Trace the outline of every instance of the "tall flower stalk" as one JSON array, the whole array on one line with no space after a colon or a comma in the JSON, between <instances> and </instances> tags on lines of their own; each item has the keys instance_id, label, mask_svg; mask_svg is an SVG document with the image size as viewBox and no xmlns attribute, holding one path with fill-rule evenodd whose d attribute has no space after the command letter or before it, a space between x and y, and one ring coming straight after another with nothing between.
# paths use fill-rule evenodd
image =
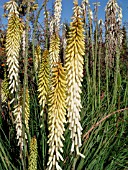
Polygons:
<instances>
[{"instance_id":1,"label":"tall flower stalk","mask_svg":"<svg viewBox=\"0 0 128 170\"><path fill-rule=\"evenodd\" d=\"M88 0L83 0L81 4L82 9L83 13L83 18L85 33L85 55L84 59L85 67L86 74L87 88L87 104L89 104L91 100L91 96L92 88L91 83L90 68L89 70L90 66L90 62L91 52L90 48L91 44L92 26L92 12L90 8L90 6ZM88 19L88 23L87 21Z\"/></svg>"},{"instance_id":2,"label":"tall flower stalk","mask_svg":"<svg viewBox=\"0 0 128 170\"><path fill-rule=\"evenodd\" d=\"M38 84L38 90L39 94L38 96L40 105L42 106L42 112L43 110L48 98L49 87L50 69L49 57L49 53L48 50L45 50L43 53L41 66L40 69L38 76L39 81Z\"/></svg>"},{"instance_id":3,"label":"tall flower stalk","mask_svg":"<svg viewBox=\"0 0 128 170\"><path fill-rule=\"evenodd\" d=\"M29 39L28 35L29 29L29 25L30 9L30 1L27 1L27 9L26 20L25 39L25 49L24 64L24 73L23 88L23 98L22 103L23 101L22 106L22 120L23 124L22 129L23 143L24 143L22 163L23 165L23 170L27 169L26 168L26 160L27 146L24 144L26 144L25 137L26 133L25 135L25 114L26 102L26 98L27 96L26 91L28 88L28 76L27 72L28 68L28 45Z\"/></svg>"},{"instance_id":4,"label":"tall flower stalk","mask_svg":"<svg viewBox=\"0 0 128 170\"><path fill-rule=\"evenodd\" d=\"M30 111L30 107L29 109L30 105L30 98L28 89L26 89L26 95L25 108L25 122L26 128L29 132L29 125Z\"/></svg>"},{"instance_id":5,"label":"tall flower stalk","mask_svg":"<svg viewBox=\"0 0 128 170\"><path fill-rule=\"evenodd\" d=\"M90 75L94 74L92 72L93 69L91 69L92 67L92 61L94 57L94 44L92 40L93 40L93 30L92 26L93 16L92 9L91 11L89 3L85 2L87 3L84 5L86 5L84 10L87 10L85 11L87 14L87 21L85 23L85 43L86 41L85 48L86 46L85 51L85 66L87 77L86 75L87 83L87 104L92 103L92 110L93 112L94 110L94 101L93 99L93 103L92 101L93 95L92 80L91 78L92 76ZM84 17L85 19L85 16Z\"/></svg>"},{"instance_id":6,"label":"tall flower stalk","mask_svg":"<svg viewBox=\"0 0 128 170\"><path fill-rule=\"evenodd\" d=\"M70 27L69 37L67 40L66 57L65 64L67 75L67 88L68 86L67 95L67 104L68 116L69 128L71 131L71 137L72 141L71 152L75 151L76 150L77 155L82 155L80 156L85 157L80 153L79 149L82 145L81 138L82 133L82 129L80 121L80 112L82 107L81 102L81 95L80 97L81 92L81 88L82 84L81 84L83 77L83 66L84 62L83 58L85 49L84 37L84 33L83 24L84 24L81 17L80 19L81 13L81 8L79 7L77 2L75 0L74 5L74 14L72 18L73 20L73 22L71 22Z\"/></svg>"},{"instance_id":7,"label":"tall flower stalk","mask_svg":"<svg viewBox=\"0 0 128 170\"><path fill-rule=\"evenodd\" d=\"M97 107L97 68L98 54L97 56L98 52L98 9L99 3L95 3L97 4L94 4L94 15L95 27L94 41L95 40L94 46L95 44L94 48L93 63L93 101L94 107L92 108L96 109Z\"/></svg>"},{"instance_id":8,"label":"tall flower stalk","mask_svg":"<svg viewBox=\"0 0 128 170\"><path fill-rule=\"evenodd\" d=\"M57 0L55 1L54 10L54 18L55 28L55 32L58 33L59 33L60 27L61 11L62 9L62 0Z\"/></svg>"},{"instance_id":9,"label":"tall flower stalk","mask_svg":"<svg viewBox=\"0 0 128 170\"><path fill-rule=\"evenodd\" d=\"M44 22L45 32L44 30L45 38L45 48L48 49L49 41L49 29L51 34L52 34L53 27L49 24L52 23L50 21L50 17L49 13L47 9L47 4L48 0L45 0L44 3Z\"/></svg>"},{"instance_id":10,"label":"tall flower stalk","mask_svg":"<svg viewBox=\"0 0 128 170\"><path fill-rule=\"evenodd\" d=\"M64 68L63 68L61 63L56 63L56 64L52 69L51 89L51 91L49 95L49 102L48 107L49 105L48 114L49 134L48 138L49 150L49 158L48 162L47 167L48 170L56 169L57 170L61 170L61 168L59 165L59 161L62 160L63 162L62 152L63 154L63 149L64 132L65 130L64 125L66 122L66 117L65 119L66 111L66 78Z\"/></svg>"},{"instance_id":11,"label":"tall flower stalk","mask_svg":"<svg viewBox=\"0 0 128 170\"><path fill-rule=\"evenodd\" d=\"M35 63L34 61L35 67L35 71L38 72L40 67L41 57L41 47L38 45L35 49Z\"/></svg>"},{"instance_id":12,"label":"tall flower stalk","mask_svg":"<svg viewBox=\"0 0 128 170\"><path fill-rule=\"evenodd\" d=\"M114 81L115 83L114 88L113 99L112 103L115 103L117 95L117 78L119 79L120 75L119 74L119 62L120 54L119 50L121 46L122 40L122 35L120 25L121 27L122 15L122 11L120 7L118 5L116 1L117 0L109 0L106 7L105 12L106 10L106 24L105 22L106 30L106 38L105 42L106 48L106 55L105 59L106 67L106 90L108 105L109 107L110 102L109 85L109 81L112 81L112 78L110 77L116 77L116 79ZM116 67L116 72L113 72L113 69L115 65ZM114 75L115 73L115 76Z\"/></svg>"},{"instance_id":13,"label":"tall flower stalk","mask_svg":"<svg viewBox=\"0 0 128 170\"><path fill-rule=\"evenodd\" d=\"M102 54L101 56L102 52L102 42L103 44L102 35L102 31L103 33L102 29L103 21L101 20L99 20L98 25L99 29L98 27L99 35L99 45L98 60L98 100L99 110L101 106L101 58Z\"/></svg>"},{"instance_id":14,"label":"tall flower stalk","mask_svg":"<svg viewBox=\"0 0 128 170\"><path fill-rule=\"evenodd\" d=\"M13 1L11 1L5 4L6 10L9 10L8 21L8 25L6 39L6 43L7 59L8 71L9 71L8 75L9 79L9 88L12 94L18 91L19 81L19 55L21 39L22 34L23 30L23 25L20 21L19 14L17 10L17 4Z\"/></svg>"},{"instance_id":15,"label":"tall flower stalk","mask_svg":"<svg viewBox=\"0 0 128 170\"><path fill-rule=\"evenodd\" d=\"M114 66L115 62L116 50L118 39L121 37L117 36L120 34L120 28L119 28L121 24L122 18L122 14L121 9L118 5L116 1L117 0L109 0L106 6L106 10L105 8L106 14L106 41L108 45L107 46L109 52L108 59L106 57L106 62L108 62L108 65L110 68Z\"/></svg>"},{"instance_id":16,"label":"tall flower stalk","mask_svg":"<svg viewBox=\"0 0 128 170\"><path fill-rule=\"evenodd\" d=\"M62 0L57 0L55 1L54 10L54 16L50 23L50 46L49 50L50 56L50 62L51 68L53 67L53 63L55 62L59 62L60 60L59 56L60 48L60 37L59 39L60 23L61 14L62 6Z\"/></svg>"}]
</instances>

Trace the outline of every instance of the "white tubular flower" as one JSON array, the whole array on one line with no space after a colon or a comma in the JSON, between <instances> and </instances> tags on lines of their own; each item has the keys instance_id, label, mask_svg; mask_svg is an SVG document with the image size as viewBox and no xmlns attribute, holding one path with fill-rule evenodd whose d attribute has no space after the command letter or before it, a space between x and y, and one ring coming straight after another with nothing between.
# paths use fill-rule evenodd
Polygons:
<instances>
[{"instance_id":1,"label":"white tubular flower","mask_svg":"<svg viewBox=\"0 0 128 170\"><path fill-rule=\"evenodd\" d=\"M101 19L99 20L98 21L98 25L103 26L104 26L103 20Z\"/></svg>"},{"instance_id":2,"label":"white tubular flower","mask_svg":"<svg viewBox=\"0 0 128 170\"><path fill-rule=\"evenodd\" d=\"M89 1L87 0L83 0L81 3L82 10L86 10L87 5L88 7Z\"/></svg>"},{"instance_id":3,"label":"white tubular flower","mask_svg":"<svg viewBox=\"0 0 128 170\"><path fill-rule=\"evenodd\" d=\"M44 21L48 21L46 22L51 23L49 22L50 14L48 11L45 11L44 14Z\"/></svg>"},{"instance_id":4,"label":"white tubular flower","mask_svg":"<svg viewBox=\"0 0 128 170\"><path fill-rule=\"evenodd\" d=\"M50 35L52 36L53 35L54 27L54 19L52 18L50 22L50 29L49 27L50 31Z\"/></svg>"},{"instance_id":5,"label":"white tubular flower","mask_svg":"<svg viewBox=\"0 0 128 170\"><path fill-rule=\"evenodd\" d=\"M88 13L90 17L91 20L93 20L93 13L91 9L89 9Z\"/></svg>"},{"instance_id":6,"label":"white tubular flower","mask_svg":"<svg viewBox=\"0 0 128 170\"><path fill-rule=\"evenodd\" d=\"M89 1L87 0L83 0L81 4L83 7L88 4L89 4Z\"/></svg>"},{"instance_id":7,"label":"white tubular flower","mask_svg":"<svg viewBox=\"0 0 128 170\"><path fill-rule=\"evenodd\" d=\"M18 99L18 103L14 108L14 109L13 113L15 118L15 122L14 122L16 126L16 133L17 131L16 135L18 140L18 146L22 147L20 148L23 149L23 141L22 126L23 126L22 121L22 99L21 95ZM29 102L29 97L28 88L26 91L25 109L25 123L27 130L29 130L29 126L28 123L30 115ZM27 135L25 132L25 138L27 143Z\"/></svg>"},{"instance_id":8,"label":"white tubular flower","mask_svg":"<svg viewBox=\"0 0 128 170\"><path fill-rule=\"evenodd\" d=\"M116 1L117 0L109 0L105 8L106 13L108 10L110 13L114 13L117 17L117 21L118 19L118 18L122 20L122 10L118 5Z\"/></svg>"},{"instance_id":9,"label":"white tubular flower","mask_svg":"<svg viewBox=\"0 0 128 170\"><path fill-rule=\"evenodd\" d=\"M89 1L87 0L83 0L84 3L89 4Z\"/></svg>"},{"instance_id":10,"label":"white tubular flower","mask_svg":"<svg viewBox=\"0 0 128 170\"><path fill-rule=\"evenodd\" d=\"M22 105L18 104L19 105L15 106L15 108L13 112L15 117L16 130L17 134L16 134L18 141L18 146L22 147L20 148L23 149L23 145L22 130Z\"/></svg>"},{"instance_id":11,"label":"white tubular flower","mask_svg":"<svg viewBox=\"0 0 128 170\"><path fill-rule=\"evenodd\" d=\"M62 0L57 0L55 1L54 10L54 20L55 24L55 28L58 32L60 29L60 21L61 17L62 5Z\"/></svg>"},{"instance_id":12,"label":"white tubular flower","mask_svg":"<svg viewBox=\"0 0 128 170\"><path fill-rule=\"evenodd\" d=\"M122 16L123 18L122 14L122 10L119 6L119 11L117 21L119 21L120 26L122 23Z\"/></svg>"},{"instance_id":13,"label":"white tubular flower","mask_svg":"<svg viewBox=\"0 0 128 170\"><path fill-rule=\"evenodd\" d=\"M18 18L19 14L19 13L17 9L18 7L17 3L13 0L10 0L10 1L4 4L4 6L5 10L9 11L8 18L9 20L11 16L14 12L17 16Z\"/></svg>"},{"instance_id":14,"label":"white tubular flower","mask_svg":"<svg viewBox=\"0 0 128 170\"><path fill-rule=\"evenodd\" d=\"M71 131L71 136L72 142L71 151L72 153L75 149L77 154L83 157L85 156L79 152L79 148L82 146L81 137L82 133L82 129L80 121L80 116L79 112L80 112L82 107L81 104L81 95L80 97L81 92L81 88L82 84L81 83L83 79L83 63L84 65L83 57L85 48L84 37L84 32L82 19L80 18L81 10L77 3L75 3L73 19L73 21L70 26L69 38L67 40L66 57L65 61L65 65L67 73L67 88L68 86L67 95L67 104L68 116L69 128Z\"/></svg>"},{"instance_id":15,"label":"white tubular flower","mask_svg":"<svg viewBox=\"0 0 128 170\"><path fill-rule=\"evenodd\" d=\"M66 33L67 29L66 31L66 25L63 25L63 36L62 34L63 38L63 48L65 51L67 44Z\"/></svg>"},{"instance_id":16,"label":"white tubular flower","mask_svg":"<svg viewBox=\"0 0 128 170\"><path fill-rule=\"evenodd\" d=\"M123 31L121 29L119 38L120 44L121 46L122 42L122 41L124 37Z\"/></svg>"},{"instance_id":17,"label":"white tubular flower","mask_svg":"<svg viewBox=\"0 0 128 170\"><path fill-rule=\"evenodd\" d=\"M106 24L105 25L106 29L107 51L108 49L109 53L108 57L106 57L105 61L109 63L108 64L110 68L114 67L114 63L116 59L116 48L118 45L121 46L122 38L121 28L122 18L122 10L118 5L116 1L117 0L109 0L109 2L107 4L105 9L106 13L106 22L105 20Z\"/></svg>"}]
</instances>

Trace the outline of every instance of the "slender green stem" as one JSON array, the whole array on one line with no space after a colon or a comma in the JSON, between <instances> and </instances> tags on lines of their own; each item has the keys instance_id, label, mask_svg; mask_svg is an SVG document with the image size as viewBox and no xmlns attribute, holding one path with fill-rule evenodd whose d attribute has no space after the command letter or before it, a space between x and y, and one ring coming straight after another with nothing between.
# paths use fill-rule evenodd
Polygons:
<instances>
[{"instance_id":1,"label":"slender green stem","mask_svg":"<svg viewBox=\"0 0 128 170\"><path fill-rule=\"evenodd\" d=\"M46 24L45 22L46 27L46 31L45 40L45 48L48 49L48 14L46 6L47 8L47 0L44 6L46 18L46 22L45 20Z\"/></svg>"},{"instance_id":2,"label":"slender green stem","mask_svg":"<svg viewBox=\"0 0 128 170\"><path fill-rule=\"evenodd\" d=\"M93 64L93 70L94 72L94 47L93 40L92 31L93 33L92 28L92 20L89 12L89 43L90 41L89 45L90 45L92 49L91 50L90 56L90 60ZM95 100L93 96L94 91L95 87L95 84L93 84L93 88L91 87L90 87L92 83L94 82L92 81L91 81L89 86L90 88L89 91L90 89L90 94L92 97L92 114L93 112L95 107L94 106L94 101L95 103L94 99ZM88 9L90 9L90 6L88 6ZM93 72L91 73L93 74Z\"/></svg>"},{"instance_id":3,"label":"slender green stem","mask_svg":"<svg viewBox=\"0 0 128 170\"><path fill-rule=\"evenodd\" d=\"M95 74L94 76L95 72L95 67L94 62L95 58L94 51L94 47L92 35L92 28L90 28L91 35L91 39L92 53L92 57L93 69L93 73L91 74L93 74L92 78L93 76L92 80L93 84L92 93L93 98L92 107L92 111L94 111L95 107L95 85L96 87L95 80Z\"/></svg>"},{"instance_id":4,"label":"slender green stem","mask_svg":"<svg viewBox=\"0 0 128 170\"><path fill-rule=\"evenodd\" d=\"M32 38L32 49L33 59L33 63L35 63L35 38L36 30L39 16L41 11L42 11L44 5L43 3L39 10L36 16L36 18L34 24L34 28ZM37 74L35 66L35 64L34 65L34 71L35 75L36 83L38 82Z\"/></svg>"},{"instance_id":5,"label":"slender green stem","mask_svg":"<svg viewBox=\"0 0 128 170\"><path fill-rule=\"evenodd\" d=\"M99 48L98 61L98 100L99 108L100 110L101 102L101 98L100 100L101 96L101 65L100 67L101 63L101 54L102 40L102 35L101 33L100 38Z\"/></svg>"},{"instance_id":6,"label":"slender green stem","mask_svg":"<svg viewBox=\"0 0 128 170\"><path fill-rule=\"evenodd\" d=\"M115 105L117 101L117 93L119 92L120 84L122 82L119 81L120 77L120 70L119 66L120 58L120 54L119 47L117 47L116 50L116 68L115 77L114 90L113 94L112 103L113 104Z\"/></svg>"},{"instance_id":7,"label":"slender green stem","mask_svg":"<svg viewBox=\"0 0 128 170\"><path fill-rule=\"evenodd\" d=\"M109 108L109 102L110 104L109 99L109 69L108 64L109 66L108 55L108 42L106 42L106 52L105 56L106 62L106 89L107 103ZM108 41L108 40L107 39L107 41Z\"/></svg>"},{"instance_id":8,"label":"slender green stem","mask_svg":"<svg viewBox=\"0 0 128 170\"><path fill-rule=\"evenodd\" d=\"M47 147L46 132L45 121L47 112L43 112L43 117L41 117L41 121L42 129L41 127L42 135L42 140L41 144L42 148L42 159L43 157L42 162L43 166L45 169L46 163L46 157ZM49 50L48 49L48 44L49 46L48 41L48 17L47 6L47 2L49 1L45 0L44 4L45 16L45 22L44 20L45 24L45 49ZM46 106L45 109L46 110L47 110Z\"/></svg>"},{"instance_id":9,"label":"slender green stem","mask_svg":"<svg viewBox=\"0 0 128 170\"><path fill-rule=\"evenodd\" d=\"M96 32L95 36L96 40L95 38L95 51L94 60L93 73L93 81L94 89L93 87L94 91L94 105L96 109L97 106L97 95L96 91L97 93L96 84L96 74L97 60L97 54L98 44L97 40L98 36L97 38L98 34L98 25L96 21L96 30L95 34Z\"/></svg>"},{"instance_id":10,"label":"slender green stem","mask_svg":"<svg viewBox=\"0 0 128 170\"><path fill-rule=\"evenodd\" d=\"M22 130L23 134L22 133L23 137L24 147L23 160L24 158L23 170L26 170L26 150L27 152L25 137L25 108L26 94L26 90L28 86L28 78L27 74L28 58L28 40L29 24L29 19L30 7L30 3L28 0L27 4L27 8L26 21L26 35L25 39L26 37L25 43L26 47L25 51L24 66L24 77L23 92L23 100L22 115L23 124L22 128L23 126Z\"/></svg>"},{"instance_id":11,"label":"slender green stem","mask_svg":"<svg viewBox=\"0 0 128 170\"><path fill-rule=\"evenodd\" d=\"M2 87L1 89L2 79L0 79L0 113L2 113L2 102L1 95L1 91Z\"/></svg>"},{"instance_id":12,"label":"slender green stem","mask_svg":"<svg viewBox=\"0 0 128 170\"><path fill-rule=\"evenodd\" d=\"M74 160L72 170L75 170L76 168L76 164L78 157L74 158Z\"/></svg>"},{"instance_id":13,"label":"slender green stem","mask_svg":"<svg viewBox=\"0 0 128 170\"><path fill-rule=\"evenodd\" d=\"M128 96L127 98L128 94L128 80L126 76L126 87L124 95L123 104L124 102L125 106L126 108L128 105ZM125 111L124 118L125 121L127 118L127 111Z\"/></svg>"},{"instance_id":14,"label":"slender green stem","mask_svg":"<svg viewBox=\"0 0 128 170\"><path fill-rule=\"evenodd\" d=\"M88 54L89 49L90 41L89 42L87 45L87 53L85 49L85 66L87 77L87 98L88 98L87 102L89 105L90 101L90 90L91 84L90 86L91 79L90 81L89 67L89 52ZM85 39L88 40L90 39L86 24L85 22L85 28L86 34L84 35L86 35Z\"/></svg>"}]
</instances>

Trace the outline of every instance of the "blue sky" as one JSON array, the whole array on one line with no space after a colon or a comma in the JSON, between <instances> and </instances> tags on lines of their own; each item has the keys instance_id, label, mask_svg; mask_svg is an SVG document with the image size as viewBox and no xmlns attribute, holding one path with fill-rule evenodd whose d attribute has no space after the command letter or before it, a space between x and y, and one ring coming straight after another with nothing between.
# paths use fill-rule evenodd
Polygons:
<instances>
[{"instance_id":1,"label":"blue sky","mask_svg":"<svg viewBox=\"0 0 128 170\"><path fill-rule=\"evenodd\" d=\"M63 5L62 16L63 20L66 19L68 19L69 21L69 19L72 15L72 10L71 10L73 6L73 0L62 0ZM98 19L102 19L100 18L104 19L105 15L105 14L104 10L106 5L108 1L109 0L89 0L91 7L92 11L94 8L94 6L92 4L95 2L100 2L100 6L101 5L99 8L98 17ZM128 0L117 0L118 4L122 9L123 15L123 22L127 21L128 23ZM78 0L79 3L81 3L81 0ZM50 0L53 2L54 2L54 0Z\"/></svg>"},{"instance_id":2,"label":"blue sky","mask_svg":"<svg viewBox=\"0 0 128 170\"><path fill-rule=\"evenodd\" d=\"M62 0L62 21L65 21L66 20L70 22L70 19L72 15L73 0ZM89 0L91 7L92 11L94 8L95 7L91 4L95 2L100 2L100 5L98 15L98 19L103 19L104 21L105 14L104 10L106 5L108 1L109 0ZM118 5L122 8L123 16L123 23L126 22L128 23L128 0L117 0ZM2 23L7 23L7 19L6 19L2 17L3 11L3 5L5 2L9 2L6 0L0 0L0 18L2 18ZM52 9L52 4L53 4L55 0L49 0L48 7L50 9ZM43 1L44 0L38 0L39 6L40 6ZM79 3L81 3L81 0L78 0Z\"/></svg>"}]
</instances>

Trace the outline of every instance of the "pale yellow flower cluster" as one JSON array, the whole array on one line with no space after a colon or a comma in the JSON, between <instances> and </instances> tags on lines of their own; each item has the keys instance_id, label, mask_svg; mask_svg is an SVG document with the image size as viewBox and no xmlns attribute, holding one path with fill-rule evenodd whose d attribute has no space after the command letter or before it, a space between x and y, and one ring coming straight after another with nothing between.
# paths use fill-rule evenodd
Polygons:
<instances>
[{"instance_id":1,"label":"pale yellow flower cluster","mask_svg":"<svg viewBox=\"0 0 128 170\"><path fill-rule=\"evenodd\" d=\"M58 35L54 34L53 34L50 39L50 47L49 51L50 55L50 64L52 68L53 63L59 62L59 58L60 44L60 40Z\"/></svg>"},{"instance_id":2,"label":"pale yellow flower cluster","mask_svg":"<svg viewBox=\"0 0 128 170\"><path fill-rule=\"evenodd\" d=\"M66 117L65 119L66 111L66 78L64 68L61 66L63 65L59 63L55 65L52 70L52 81L51 85L52 89L49 95L49 107L48 116L49 130L49 134L48 138L49 138L48 142L49 146L49 160L47 166L47 170L51 170L55 168L57 170L61 170L61 168L59 165L59 161L62 160L63 162L63 158L61 154L63 153L63 149L64 132L65 130L64 125L66 122Z\"/></svg>"},{"instance_id":3,"label":"pale yellow flower cluster","mask_svg":"<svg viewBox=\"0 0 128 170\"><path fill-rule=\"evenodd\" d=\"M40 105L42 106L42 110L41 115L42 115L44 107L46 103L48 96L49 87L50 69L49 58L49 54L48 50L45 50L43 53L41 66L39 72L38 76L39 80L38 85L38 90L39 94L38 96Z\"/></svg>"},{"instance_id":4,"label":"pale yellow flower cluster","mask_svg":"<svg viewBox=\"0 0 128 170\"><path fill-rule=\"evenodd\" d=\"M74 10L73 21L70 26L70 30L69 37L67 40L66 56L65 65L67 73L67 84L68 88L67 95L67 102L68 116L69 128L71 131L71 135L72 143L71 150L72 152L76 150L76 153L81 156L84 157L79 151L79 149L82 145L81 138L82 133L82 129L80 121L80 112L82 107L81 104L81 95L80 97L81 92L81 88L82 84L81 84L83 76L83 65L84 63L83 58L85 47L84 40L84 36L83 23L81 17L80 19L81 12L81 8L77 5L79 4L75 3Z\"/></svg>"},{"instance_id":5,"label":"pale yellow flower cluster","mask_svg":"<svg viewBox=\"0 0 128 170\"><path fill-rule=\"evenodd\" d=\"M35 67L35 71L38 72L39 70L40 65L41 61L41 48L38 44L37 47L35 49L35 59L34 63Z\"/></svg>"}]
</instances>

